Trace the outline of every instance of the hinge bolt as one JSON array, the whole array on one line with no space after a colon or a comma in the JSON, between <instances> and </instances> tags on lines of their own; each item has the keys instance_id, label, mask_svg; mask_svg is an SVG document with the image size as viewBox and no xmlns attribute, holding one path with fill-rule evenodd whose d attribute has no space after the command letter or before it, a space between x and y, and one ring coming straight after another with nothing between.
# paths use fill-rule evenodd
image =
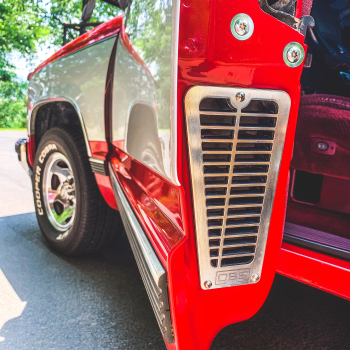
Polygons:
<instances>
[{"instance_id":1,"label":"hinge bolt","mask_svg":"<svg viewBox=\"0 0 350 350\"><path fill-rule=\"evenodd\" d=\"M301 52L299 48L297 47L292 46L287 52L287 58L290 63L295 63L299 60L301 56Z\"/></svg>"},{"instance_id":2,"label":"hinge bolt","mask_svg":"<svg viewBox=\"0 0 350 350\"><path fill-rule=\"evenodd\" d=\"M287 45L286 46L283 51L283 58L286 65L293 68L294 67L298 67L303 62L305 55L304 49L303 49L302 45L296 42L292 42Z\"/></svg>"},{"instance_id":3,"label":"hinge bolt","mask_svg":"<svg viewBox=\"0 0 350 350\"><path fill-rule=\"evenodd\" d=\"M258 282L260 278L261 277L257 274L253 274L251 277L252 281L254 282Z\"/></svg>"},{"instance_id":4,"label":"hinge bolt","mask_svg":"<svg viewBox=\"0 0 350 350\"><path fill-rule=\"evenodd\" d=\"M240 13L233 17L231 21L230 27L232 35L237 39L241 41L247 40L248 39L252 36L254 29L254 24L251 17L249 15L242 13Z\"/></svg>"},{"instance_id":5,"label":"hinge bolt","mask_svg":"<svg viewBox=\"0 0 350 350\"><path fill-rule=\"evenodd\" d=\"M241 36L246 35L249 31L249 25L248 21L242 18L238 18L240 19L237 19L234 25L235 32L239 35Z\"/></svg>"},{"instance_id":6,"label":"hinge bolt","mask_svg":"<svg viewBox=\"0 0 350 350\"><path fill-rule=\"evenodd\" d=\"M205 288L210 289L212 286L212 282L210 280L206 280L204 283Z\"/></svg>"},{"instance_id":7,"label":"hinge bolt","mask_svg":"<svg viewBox=\"0 0 350 350\"><path fill-rule=\"evenodd\" d=\"M245 99L245 93L243 92L238 92L235 97L236 99L236 101L241 102L243 102Z\"/></svg>"}]
</instances>

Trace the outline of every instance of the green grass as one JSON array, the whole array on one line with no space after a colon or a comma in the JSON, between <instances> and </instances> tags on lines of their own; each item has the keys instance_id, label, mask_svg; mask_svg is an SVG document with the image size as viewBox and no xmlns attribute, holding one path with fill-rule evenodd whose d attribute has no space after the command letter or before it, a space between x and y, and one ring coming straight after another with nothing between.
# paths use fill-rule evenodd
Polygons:
<instances>
[{"instance_id":1,"label":"green grass","mask_svg":"<svg viewBox=\"0 0 350 350\"><path fill-rule=\"evenodd\" d=\"M0 131L27 131L27 129L25 128L0 128Z\"/></svg>"}]
</instances>

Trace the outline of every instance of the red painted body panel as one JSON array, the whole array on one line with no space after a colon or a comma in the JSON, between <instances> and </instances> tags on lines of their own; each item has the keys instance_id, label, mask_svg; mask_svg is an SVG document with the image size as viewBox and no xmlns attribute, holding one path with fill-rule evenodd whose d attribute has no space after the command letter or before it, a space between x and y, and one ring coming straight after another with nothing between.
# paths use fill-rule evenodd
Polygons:
<instances>
[{"instance_id":1,"label":"red painted body panel","mask_svg":"<svg viewBox=\"0 0 350 350\"><path fill-rule=\"evenodd\" d=\"M105 23L104 23L93 29L64 46L53 55L45 61L38 66L33 72L28 75L28 80L37 72L47 65L66 55L71 53L84 47L95 43L117 33L123 21L123 15L121 15Z\"/></svg>"},{"instance_id":2,"label":"red painted body panel","mask_svg":"<svg viewBox=\"0 0 350 350\"><path fill-rule=\"evenodd\" d=\"M180 193L181 189L163 178L158 174L143 165L116 147L111 157L111 163L114 171L126 195L146 233L160 260L167 270L169 255L184 238L183 224L183 217L180 206L181 202Z\"/></svg>"},{"instance_id":3,"label":"red painted body panel","mask_svg":"<svg viewBox=\"0 0 350 350\"><path fill-rule=\"evenodd\" d=\"M101 193L108 205L109 205L114 209L118 210L117 204L111 183L110 179L108 175L107 176L94 173L96 181ZM108 145L106 141L89 141L91 152L93 158L100 159L106 161L108 153Z\"/></svg>"},{"instance_id":4,"label":"red painted body panel","mask_svg":"<svg viewBox=\"0 0 350 350\"><path fill-rule=\"evenodd\" d=\"M285 243L283 242L277 269L277 273L317 288L344 298L350 300L350 290L349 286L350 274L350 262L335 258L330 256Z\"/></svg>"},{"instance_id":5,"label":"red painted body panel","mask_svg":"<svg viewBox=\"0 0 350 350\"><path fill-rule=\"evenodd\" d=\"M95 178L98 186L103 197L109 206L118 211L118 207L114 194L111 184L110 179L108 175L103 175L95 173Z\"/></svg>"},{"instance_id":6,"label":"red painted body panel","mask_svg":"<svg viewBox=\"0 0 350 350\"><path fill-rule=\"evenodd\" d=\"M89 141L92 157L95 158L103 160L106 160L106 157L108 153L109 149L108 150L108 145L106 141Z\"/></svg>"},{"instance_id":7,"label":"red painted body panel","mask_svg":"<svg viewBox=\"0 0 350 350\"><path fill-rule=\"evenodd\" d=\"M217 333L229 324L247 319L257 312L265 300L269 292L277 266L282 237L287 182L298 110L300 91L300 79L302 67L294 68L287 67L283 61L283 49L288 43L296 41L303 45L304 37L297 32L261 10L257 1L246 1L238 0L233 3L221 0L215 1L192 0L183 2L180 15L179 52L178 97L178 174L183 187L182 196L183 213L187 214L187 220L184 214L186 240L182 241L169 257L168 272L171 307L175 337L179 349L208 349ZM261 279L257 284L204 291L200 288L196 255L195 230L192 211L192 202L183 111L183 103L184 97L189 88L195 85L236 86L248 88L276 89L286 91L291 98L292 103L275 198ZM230 32L230 22L237 13L246 13L253 19L255 27L252 37L246 41L237 41ZM275 28L272 35L271 28Z\"/></svg>"},{"instance_id":8,"label":"red painted body panel","mask_svg":"<svg viewBox=\"0 0 350 350\"><path fill-rule=\"evenodd\" d=\"M30 135L28 136L27 151L27 156L29 165L33 168L34 161L35 157L35 135Z\"/></svg>"},{"instance_id":9,"label":"red painted body panel","mask_svg":"<svg viewBox=\"0 0 350 350\"><path fill-rule=\"evenodd\" d=\"M167 269L171 312L177 349L209 349L214 338L221 329L232 323L244 320L254 315L260 308L268 295L276 271L282 238L289 166L291 157L300 95L300 79L302 67L292 68L286 66L282 55L284 47L290 42L297 41L303 45L304 36L260 10L257 0L237 0L234 4L225 0L187 0L182 3L180 13L177 119L177 129L178 175L181 186L175 186L130 157L117 148L111 159L114 170L132 206L161 261ZM271 221L270 229L261 279L257 284L202 291L199 282L190 178L183 109L184 95L194 85L239 86L247 88L268 88L286 91L291 98L292 104ZM255 31L249 40L242 42L235 39L230 32L230 24L232 17L241 12L250 14L255 24ZM163 196L169 197L165 207L161 207L159 199ZM271 41L271 27L275 28ZM170 187L172 193L169 199Z\"/></svg>"},{"instance_id":10,"label":"red painted body panel","mask_svg":"<svg viewBox=\"0 0 350 350\"><path fill-rule=\"evenodd\" d=\"M302 15L303 0L299 0L296 2L295 17L300 18Z\"/></svg>"}]
</instances>

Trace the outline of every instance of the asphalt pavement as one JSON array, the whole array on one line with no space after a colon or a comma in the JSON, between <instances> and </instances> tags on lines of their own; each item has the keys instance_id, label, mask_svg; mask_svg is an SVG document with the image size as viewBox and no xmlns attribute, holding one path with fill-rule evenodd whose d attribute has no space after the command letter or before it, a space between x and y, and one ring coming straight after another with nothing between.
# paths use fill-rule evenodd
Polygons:
<instances>
[{"instance_id":1,"label":"asphalt pavement","mask_svg":"<svg viewBox=\"0 0 350 350\"><path fill-rule=\"evenodd\" d=\"M165 347L127 239L124 234L112 247L102 253L81 257L63 257L51 251L42 237L35 218L30 181L18 163L14 148L15 140L25 135L20 132L0 132L0 268L21 300L27 302L21 316L8 321L0 331L0 350L63 349L142 349L157 350ZM350 349L350 302L280 276L276 276L271 292L261 310L250 320L227 327L217 335L211 349Z\"/></svg>"}]
</instances>

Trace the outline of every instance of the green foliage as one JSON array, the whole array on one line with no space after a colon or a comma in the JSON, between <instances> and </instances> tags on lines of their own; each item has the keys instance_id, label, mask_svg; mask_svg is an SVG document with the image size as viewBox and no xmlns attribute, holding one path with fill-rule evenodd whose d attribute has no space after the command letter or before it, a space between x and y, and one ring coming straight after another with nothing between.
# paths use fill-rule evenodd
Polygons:
<instances>
[{"instance_id":1,"label":"green foliage","mask_svg":"<svg viewBox=\"0 0 350 350\"><path fill-rule=\"evenodd\" d=\"M80 23L80 19L82 11L82 0L0 0L0 128L20 128L25 127L26 121L26 92L27 84L19 81L14 72L14 67L10 64L8 55L14 51L19 53L28 58L35 53L38 44L44 44L49 47L52 45L62 45L63 41L63 23ZM95 11L90 22L104 22L117 15L121 11L117 8L97 0ZM67 43L79 35L79 31L69 30Z\"/></svg>"},{"instance_id":2,"label":"green foliage","mask_svg":"<svg viewBox=\"0 0 350 350\"><path fill-rule=\"evenodd\" d=\"M130 34L130 40L144 61L151 70L156 83L158 115L158 124L160 128L170 129L170 91L171 69L172 31L172 4L171 0L134 0L131 7L130 16L127 23L127 30Z\"/></svg>"},{"instance_id":3,"label":"green foliage","mask_svg":"<svg viewBox=\"0 0 350 350\"><path fill-rule=\"evenodd\" d=\"M12 81L0 81L0 128L26 128L26 95L27 83Z\"/></svg>"},{"instance_id":4,"label":"green foliage","mask_svg":"<svg viewBox=\"0 0 350 350\"><path fill-rule=\"evenodd\" d=\"M50 10L47 15L48 25L51 32L52 44L57 45L63 45L63 24L79 24L81 20L82 10L82 0L65 0L55 1L51 0ZM89 22L94 23L105 22L121 13L121 10L116 7L100 1L97 1L92 17ZM70 28L67 33L67 42L71 41L79 36L79 31Z\"/></svg>"},{"instance_id":5,"label":"green foliage","mask_svg":"<svg viewBox=\"0 0 350 350\"><path fill-rule=\"evenodd\" d=\"M36 44L42 42L49 35L49 30L43 25L42 10L40 6L41 2L37 1L18 0L6 1L0 0L0 128L22 128L26 126L26 90L27 84L16 80L16 76L14 72L14 67L9 63L8 54L14 51L21 53L23 55L28 55L35 52Z\"/></svg>"}]
</instances>

